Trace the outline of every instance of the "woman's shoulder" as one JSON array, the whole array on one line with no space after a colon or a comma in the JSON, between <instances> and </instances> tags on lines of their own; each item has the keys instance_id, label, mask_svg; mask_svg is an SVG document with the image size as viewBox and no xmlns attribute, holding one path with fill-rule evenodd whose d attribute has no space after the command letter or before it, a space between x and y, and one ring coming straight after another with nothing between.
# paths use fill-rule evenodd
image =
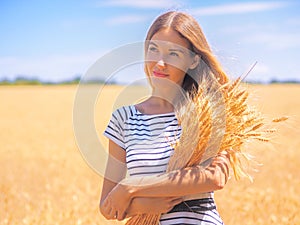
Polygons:
<instances>
[{"instance_id":1,"label":"woman's shoulder","mask_svg":"<svg viewBox=\"0 0 300 225\"><path fill-rule=\"evenodd\" d=\"M119 119L123 121L125 121L132 117L136 114L136 110L134 105L125 105L127 106L123 106L118 108L113 112L113 116L118 118Z\"/></svg>"}]
</instances>

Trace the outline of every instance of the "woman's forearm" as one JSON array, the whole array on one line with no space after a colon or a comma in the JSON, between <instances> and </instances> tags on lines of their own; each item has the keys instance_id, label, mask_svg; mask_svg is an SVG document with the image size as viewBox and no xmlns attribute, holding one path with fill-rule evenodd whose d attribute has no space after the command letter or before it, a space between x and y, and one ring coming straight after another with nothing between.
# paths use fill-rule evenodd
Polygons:
<instances>
[{"instance_id":1,"label":"woman's forearm","mask_svg":"<svg viewBox=\"0 0 300 225\"><path fill-rule=\"evenodd\" d=\"M210 166L204 169L199 166L191 167L173 171L163 175L138 178L130 178L122 181L120 184L125 186L129 192L132 197L163 197L172 196L176 197L208 192L216 190L223 188L227 181L229 173L229 161L227 155L220 155L213 160Z\"/></svg>"},{"instance_id":2,"label":"woman's forearm","mask_svg":"<svg viewBox=\"0 0 300 225\"><path fill-rule=\"evenodd\" d=\"M169 211L176 205L182 202L183 200L182 198L174 197L145 197L147 198L142 197L138 197L133 199L132 199L131 203L127 210L126 211L126 216L129 217L140 214L158 214L165 213Z\"/></svg>"}]
</instances>

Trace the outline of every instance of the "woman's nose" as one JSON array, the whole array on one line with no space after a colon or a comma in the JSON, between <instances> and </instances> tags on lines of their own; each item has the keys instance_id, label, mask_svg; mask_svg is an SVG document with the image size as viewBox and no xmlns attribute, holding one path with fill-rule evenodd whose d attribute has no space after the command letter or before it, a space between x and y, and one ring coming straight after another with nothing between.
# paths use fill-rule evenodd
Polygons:
<instances>
[{"instance_id":1,"label":"woman's nose","mask_svg":"<svg viewBox=\"0 0 300 225\"><path fill-rule=\"evenodd\" d=\"M156 65L159 69L164 69L166 65L164 61L162 59L158 61Z\"/></svg>"}]
</instances>

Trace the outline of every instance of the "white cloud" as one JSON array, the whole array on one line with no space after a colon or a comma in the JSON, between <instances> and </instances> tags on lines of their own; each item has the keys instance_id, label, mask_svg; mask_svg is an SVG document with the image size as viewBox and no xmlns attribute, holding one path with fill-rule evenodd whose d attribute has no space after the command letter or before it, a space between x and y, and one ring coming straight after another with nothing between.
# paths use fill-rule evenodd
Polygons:
<instances>
[{"instance_id":1,"label":"white cloud","mask_svg":"<svg viewBox=\"0 0 300 225\"><path fill-rule=\"evenodd\" d=\"M36 58L32 58L24 57L26 58L16 57L0 57L0 77L4 78L13 79L20 75L25 76L31 78L36 78L40 79L44 81L61 81L67 79L74 78L75 75L84 74L87 70L101 55L101 53L89 53L91 54L71 55L55 55L46 57Z\"/></svg>"},{"instance_id":2,"label":"white cloud","mask_svg":"<svg viewBox=\"0 0 300 225\"><path fill-rule=\"evenodd\" d=\"M288 18L287 23L287 25L292 26L300 26L300 17L291 17L293 18Z\"/></svg>"},{"instance_id":3,"label":"white cloud","mask_svg":"<svg viewBox=\"0 0 300 225\"><path fill-rule=\"evenodd\" d=\"M139 15L131 14L129 15L125 15L117 16L107 19L106 22L107 25L121 25L125 24L138 23L146 21L149 17L144 15Z\"/></svg>"},{"instance_id":4,"label":"white cloud","mask_svg":"<svg viewBox=\"0 0 300 225\"><path fill-rule=\"evenodd\" d=\"M280 1L282 2L252 2L236 3L228 4L213 6L204 7L192 9L191 12L193 15L204 16L218 15L235 14L240 14L264 11L280 8L284 7L288 5L288 3L286 2Z\"/></svg>"},{"instance_id":5,"label":"white cloud","mask_svg":"<svg viewBox=\"0 0 300 225\"><path fill-rule=\"evenodd\" d=\"M271 67L263 62L258 62L254 67L252 71L250 71L250 72L245 79L247 81L258 81L263 83L267 83L271 80L274 73L274 71L272 71ZM251 68L247 68L247 73L248 71Z\"/></svg>"},{"instance_id":6,"label":"white cloud","mask_svg":"<svg viewBox=\"0 0 300 225\"><path fill-rule=\"evenodd\" d=\"M166 9L172 7L177 7L181 4L180 3L179 1L165 0L109 0L111 1L99 2L98 6L106 6L125 7L137 8L154 9Z\"/></svg>"},{"instance_id":7,"label":"white cloud","mask_svg":"<svg viewBox=\"0 0 300 225\"><path fill-rule=\"evenodd\" d=\"M238 34L241 35L245 34L247 35L262 29L265 30L269 29L267 28L273 28L269 26L270 25L260 23L260 24L255 23L253 22L254 23L250 23L239 25L235 25L229 24L231 25L223 26L219 27L219 31L223 34L230 35L234 35Z\"/></svg>"},{"instance_id":8,"label":"white cloud","mask_svg":"<svg viewBox=\"0 0 300 225\"><path fill-rule=\"evenodd\" d=\"M295 48L295 47L299 48L300 46L300 33L272 33L268 32L270 33L255 33L251 35L246 36L244 39L245 42L257 44L262 44L267 47L274 49L282 50L284 49Z\"/></svg>"},{"instance_id":9,"label":"white cloud","mask_svg":"<svg viewBox=\"0 0 300 225\"><path fill-rule=\"evenodd\" d=\"M257 63L253 69L253 72L257 74L262 75L269 74L271 71L270 67L265 64L259 63L258 64Z\"/></svg>"}]
</instances>

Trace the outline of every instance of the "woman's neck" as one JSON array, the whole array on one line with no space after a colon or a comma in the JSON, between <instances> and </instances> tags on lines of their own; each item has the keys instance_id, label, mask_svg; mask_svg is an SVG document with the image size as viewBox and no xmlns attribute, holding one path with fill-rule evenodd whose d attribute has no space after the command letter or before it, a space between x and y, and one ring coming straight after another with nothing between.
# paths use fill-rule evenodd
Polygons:
<instances>
[{"instance_id":1,"label":"woman's neck","mask_svg":"<svg viewBox=\"0 0 300 225\"><path fill-rule=\"evenodd\" d=\"M153 101L157 102L157 103L162 105L166 105L170 104L174 106L176 103L177 102L185 96L183 89L179 88L153 88L151 97L153 97Z\"/></svg>"},{"instance_id":2,"label":"woman's neck","mask_svg":"<svg viewBox=\"0 0 300 225\"><path fill-rule=\"evenodd\" d=\"M161 114L174 112L174 107L171 103L166 100L156 96L151 96L151 97L144 101L136 105L136 107L141 113L146 114L150 114L148 115L155 114Z\"/></svg>"},{"instance_id":3,"label":"woman's neck","mask_svg":"<svg viewBox=\"0 0 300 225\"><path fill-rule=\"evenodd\" d=\"M151 96L148 100L149 101L148 104L158 109L162 109L162 111L174 111L174 107L172 103L165 99L155 96Z\"/></svg>"}]
</instances>

